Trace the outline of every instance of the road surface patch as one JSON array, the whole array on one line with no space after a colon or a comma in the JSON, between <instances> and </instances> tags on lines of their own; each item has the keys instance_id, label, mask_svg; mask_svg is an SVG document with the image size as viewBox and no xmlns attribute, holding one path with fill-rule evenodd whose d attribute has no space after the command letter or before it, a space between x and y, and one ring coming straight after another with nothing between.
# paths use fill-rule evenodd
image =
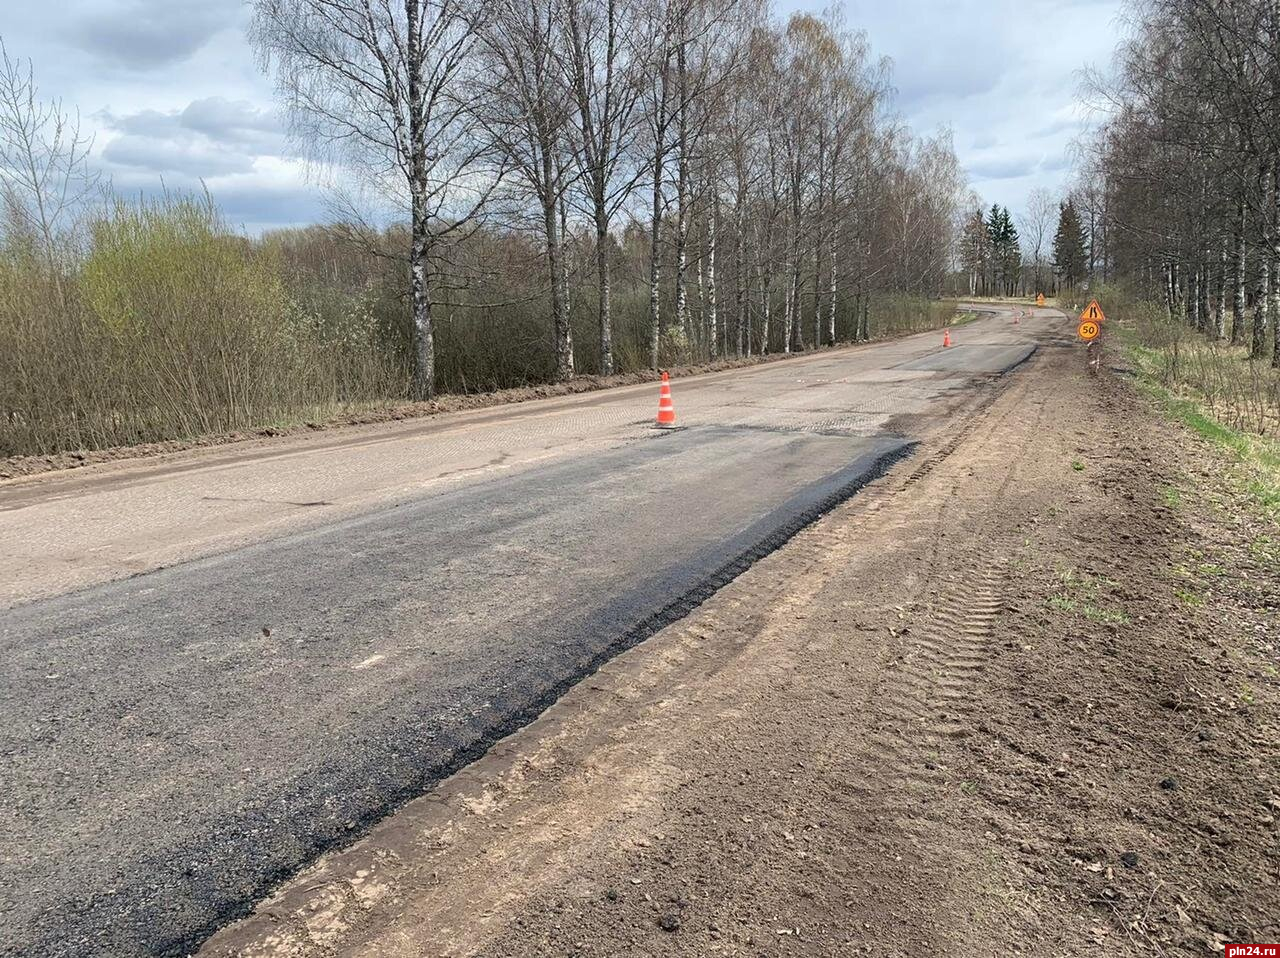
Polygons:
<instances>
[{"instance_id":1,"label":"road surface patch","mask_svg":"<svg viewBox=\"0 0 1280 958\"><path fill-rule=\"evenodd\" d=\"M937 353L914 359L893 367L897 369L998 374L1007 372L1024 362L1033 354L1036 348L1035 344L1013 345L962 344L952 346L944 353Z\"/></svg>"}]
</instances>

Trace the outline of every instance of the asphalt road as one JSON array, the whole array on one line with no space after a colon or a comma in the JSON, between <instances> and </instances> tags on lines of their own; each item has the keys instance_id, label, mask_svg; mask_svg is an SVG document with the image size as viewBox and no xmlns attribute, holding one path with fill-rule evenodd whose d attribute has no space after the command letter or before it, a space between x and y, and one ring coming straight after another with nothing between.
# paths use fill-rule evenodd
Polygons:
<instances>
[{"instance_id":1,"label":"asphalt road","mask_svg":"<svg viewBox=\"0 0 1280 958\"><path fill-rule=\"evenodd\" d=\"M259 449L182 457L0 487L0 562L11 603L0 624L0 955L182 955L297 868L474 757L605 658L653 633L911 449L912 433L966 401L976 385L1017 365L1060 320L1045 317L1016 326L1000 315L957 330L957 345L943 352L935 334L676 383L683 429L660 433L648 427L657 390L645 387Z\"/></svg>"}]
</instances>

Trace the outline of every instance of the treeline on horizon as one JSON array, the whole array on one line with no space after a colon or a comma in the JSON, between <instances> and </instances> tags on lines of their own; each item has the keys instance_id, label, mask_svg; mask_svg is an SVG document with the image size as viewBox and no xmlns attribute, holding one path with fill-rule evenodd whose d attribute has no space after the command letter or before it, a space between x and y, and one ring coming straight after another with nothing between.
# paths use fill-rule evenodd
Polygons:
<instances>
[{"instance_id":1,"label":"treeline on horizon","mask_svg":"<svg viewBox=\"0 0 1280 958\"><path fill-rule=\"evenodd\" d=\"M1086 225L1080 214L1078 196L1073 190L1062 201L1055 201L1049 191L1039 187L1030 193L1025 210L1018 217L997 203L984 212L976 196L969 199L970 212L964 218L958 243L959 265L969 296L1031 296L1072 291L1095 276L1106 281L1105 225L1092 220Z\"/></svg>"},{"instance_id":2,"label":"treeline on horizon","mask_svg":"<svg viewBox=\"0 0 1280 958\"><path fill-rule=\"evenodd\" d=\"M0 164L5 170L0 229L0 454L45 453L228 431L328 415L345 407L814 347L939 325L948 310L935 301L953 279L956 226L965 184L947 134L919 140L893 115L887 63L872 58L867 39L833 13L778 21L764 4L724 0L538 0L524 4L405 0L401 7L356 0L257 0L249 36L275 77L295 137L342 174L341 215L333 223L246 237L227 227L207 195L131 200L109 195L69 109L41 99L29 67L5 53L0 86Z\"/></svg>"},{"instance_id":3,"label":"treeline on horizon","mask_svg":"<svg viewBox=\"0 0 1280 958\"><path fill-rule=\"evenodd\" d=\"M1110 120L1086 146L1083 170L1089 214L1103 225L1105 264L1147 299L1160 303L1167 318L1216 341L1244 348L1252 360L1280 367L1280 5L1274 0L1131 0L1128 6L1129 38L1119 49L1112 73L1091 77L1092 94L1109 109Z\"/></svg>"}]
</instances>

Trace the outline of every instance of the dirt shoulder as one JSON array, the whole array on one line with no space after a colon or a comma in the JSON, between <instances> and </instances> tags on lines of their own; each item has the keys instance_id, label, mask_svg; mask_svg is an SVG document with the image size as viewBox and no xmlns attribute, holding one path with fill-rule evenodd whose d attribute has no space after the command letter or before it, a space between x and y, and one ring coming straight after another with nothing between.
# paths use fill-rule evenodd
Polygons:
<instances>
[{"instance_id":1,"label":"dirt shoulder","mask_svg":"<svg viewBox=\"0 0 1280 958\"><path fill-rule=\"evenodd\" d=\"M326 857L205 948L207 955L490 955L1080 955L1213 954L1223 942L1280 939L1278 606L1280 535L1224 499L1223 465L1211 449L1161 422L1121 378L1086 378L1078 350L1044 348L983 411L946 425L924 451L765 558L686 618L587 678L539 719L343 852Z\"/></svg>"}]
</instances>

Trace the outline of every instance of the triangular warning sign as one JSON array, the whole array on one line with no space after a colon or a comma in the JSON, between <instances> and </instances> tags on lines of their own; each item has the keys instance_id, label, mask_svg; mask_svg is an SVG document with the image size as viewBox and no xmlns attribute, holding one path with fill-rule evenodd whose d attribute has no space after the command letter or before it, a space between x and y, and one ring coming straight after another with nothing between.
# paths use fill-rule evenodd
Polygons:
<instances>
[{"instance_id":1,"label":"triangular warning sign","mask_svg":"<svg viewBox=\"0 0 1280 958\"><path fill-rule=\"evenodd\" d=\"M1091 301L1080 315L1080 322L1086 321L1100 323L1105 320L1105 316L1096 299Z\"/></svg>"}]
</instances>

